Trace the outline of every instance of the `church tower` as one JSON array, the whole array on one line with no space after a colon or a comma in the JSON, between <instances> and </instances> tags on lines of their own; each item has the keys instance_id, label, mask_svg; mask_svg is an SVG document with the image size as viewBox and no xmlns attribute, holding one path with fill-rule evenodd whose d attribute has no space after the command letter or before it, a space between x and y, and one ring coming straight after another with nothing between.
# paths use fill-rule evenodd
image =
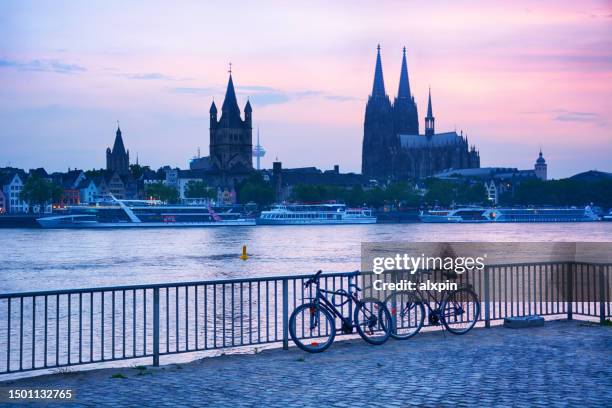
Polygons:
<instances>
[{"instance_id":1,"label":"church tower","mask_svg":"<svg viewBox=\"0 0 612 408\"><path fill-rule=\"evenodd\" d=\"M541 148L539 154L538 160L537 158L534 168L535 172L537 178L543 181L547 181L547 165L542 153Z\"/></svg>"},{"instance_id":2,"label":"church tower","mask_svg":"<svg viewBox=\"0 0 612 408\"><path fill-rule=\"evenodd\" d=\"M366 106L364 125L364 136L362 150L362 174L367 177L381 179L391 177L393 173L393 161L399 148L399 141L393 129L393 110L388 96L385 91L380 50L380 45L378 45L373 87Z\"/></svg>"},{"instance_id":3,"label":"church tower","mask_svg":"<svg viewBox=\"0 0 612 408\"><path fill-rule=\"evenodd\" d=\"M403 54L398 92L397 96L394 101L393 107L394 123L394 130L396 134L406 134L419 135L419 124L416 104L414 98L411 94L408 73L406 57L406 49L404 46L403 50Z\"/></svg>"},{"instance_id":4,"label":"church tower","mask_svg":"<svg viewBox=\"0 0 612 408\"><path fill-rule=\"evenodd\" d=\"M431 91L431 89L429 89L428 106L427 111L427 115L425 118L425 135L430 137L434 135L435 133L435 119L432 112Z\"/></svg>"},{"instance_id":5,"label":"church tower","mask_svg":"<svg viewBox=\"0 0 612 408\"><path fill-rule=\"evenodd\" d=\"M127 152L124 146L121 130L120 131L119 124L116 133L113 149L107 148L106 153L106 170L111 173L118 172L120 176L129 175L129 149Z\"/></svg>"},{"instance_id":6,"label":"church tower","mask_svg":"<svg viewBox=\"0 0 612 408\"><path fill-rule=\"evenodd\" d=\"M217 108L213 100L210 110L210 152L211 168L223 174L244 174L253 170L252 161L252 109L249 101L245 104L243 121L235 93L230 64L229 79L225 96L221 109L221 117L217 122Z\"/></svg>"}]
</instances>

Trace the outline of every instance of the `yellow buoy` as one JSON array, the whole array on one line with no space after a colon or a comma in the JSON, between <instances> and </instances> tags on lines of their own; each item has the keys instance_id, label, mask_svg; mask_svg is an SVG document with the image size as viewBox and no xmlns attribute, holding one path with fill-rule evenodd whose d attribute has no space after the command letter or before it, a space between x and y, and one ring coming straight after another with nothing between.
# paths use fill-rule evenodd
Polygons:
<instances>
[{"instance_id":1,"label":"yellow buoy","mask_svg":"<svg viewBox=\"0 0 612 408\"><path fill-rule=\"evenodd\" d=\"M239 257L244 261L248 260L247 249L246 245L243 245L242 250L242 255Z\"/></svg>"}]
</instances>

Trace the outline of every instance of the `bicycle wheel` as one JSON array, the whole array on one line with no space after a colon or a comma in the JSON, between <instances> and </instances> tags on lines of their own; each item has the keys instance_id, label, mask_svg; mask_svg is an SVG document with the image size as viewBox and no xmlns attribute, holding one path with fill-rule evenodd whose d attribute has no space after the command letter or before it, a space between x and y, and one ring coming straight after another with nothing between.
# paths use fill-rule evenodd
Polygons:
<instances>
[{"instance_id":1,"label":"bicycle wheel","mask_svg":"<svg viewBox=\"0 0 612 408\"><path fill-rule=\"evenodd\" d=\"M390 337L392 320L391 315L385 304L377 299L372 298L368 298L360 301L354 312L354 323L358 333L366 342L376 345L383 344Z\"/></svg>"},{"instance_id":2,"label":"bicycle wheel","mask_svg":"<svg viewBox=\"0 0 612 408\"><path fill-rule=\"evenodd\" d=\"M390 336L399 340L405 340L417 334L423 326L425 314L425 308L422 302L414 293L405 291L392 293L385 301L386 305L392 316L392 328Z\"/></svg>"},{"instance_id":3,"label":"bicycle wheel","mask_svg":"<svg viewBox=\"0 0 612 408\"><path fill-rule=\"evenodd\" d=\"M291 315L289 321L289 330L291 338L298 347L303 350L312 353L317 353L326 350L334 341L336 331L334 319L329 312L325 309L312 303L306 303L296 308Z\"/></svg>"},{"instance_id":4,"label":"bicycle wheel","mask_svg":"<svg viewBox=\"0 0 612 408\"><path fill-rule=\"evenodd\" d=\"M475 324L479 317L480 309L480 303L477 296L472 290L466 288L462 288L450 293L443 302L441 306L441 321L448 331L458 335L467 333Z\"/></svg>"}]
</instances>

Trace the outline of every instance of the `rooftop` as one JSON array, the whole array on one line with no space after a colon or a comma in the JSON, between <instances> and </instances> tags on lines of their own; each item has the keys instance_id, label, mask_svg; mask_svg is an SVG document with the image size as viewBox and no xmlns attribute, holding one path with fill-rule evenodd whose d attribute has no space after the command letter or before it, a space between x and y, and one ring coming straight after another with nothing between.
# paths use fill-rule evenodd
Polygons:
<instances>
[{"instance_id":1,"label":"rooftop","mask_svg":"<svg viewBox=\"0 0 612 408\"><path fill-rule=\"evenodd\" d=\"M399 135L401 146L405 148L418 147L418 148L443 146L467 143L465 139L454 131L451 132L439 133L429 137L425 135L407 135L405 134Z\"/></svg>"},{"instance_id":2,"label":"rooftop","mask_svg":"<svg viewBox=\"0 0 612 408\"><path fill-rule=\"evenodd\" d=\"M534 170L520 170L516 168L490 167L484 167L480 168L458 169L449 169L434 175L433 177L438 178L474 177L477 178L500 178L523 177L534 177L535 173Z\"/></svg>"}]
</instances>

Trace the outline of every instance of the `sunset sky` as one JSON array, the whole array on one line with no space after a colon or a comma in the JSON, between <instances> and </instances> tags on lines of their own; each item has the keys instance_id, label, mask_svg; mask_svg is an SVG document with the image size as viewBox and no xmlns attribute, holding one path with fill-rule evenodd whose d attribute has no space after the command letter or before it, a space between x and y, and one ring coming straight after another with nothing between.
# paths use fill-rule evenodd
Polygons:
<instances>
[{"instance_id":1,"label":"sunset sky","mask_svg":"<svg viewBox=\"0 0 612 408\"><path fill-rule=\"evenodd\" d=\"M421 126L426 107L427 88L431 85L436 131L463 130L480 151L482 166L531 168L541 145L549 166L549 175L556 179L591 169L612 171L612 5L611 1L586 1L440 2L223 2L1 1L0 7L0 164L28 168L43 166L51 171L105 166L105 149L112 144L118 119L132 159L155 168L165 164L185 168L200 146L203 156L208 152L208 110L213 99L221 104L231 61L241 109L249 97L253 106L254 126L260 126L262 144L268 152L262 163L267 168L276 157L287 167L315 166L327 169L338 163L342 171L360 171L365 102L371 89L377 43L381 44L385 86L391 99L397 94L402 47L406 45L411 89L417 101Z\"/></svg>"}]
</instances>

